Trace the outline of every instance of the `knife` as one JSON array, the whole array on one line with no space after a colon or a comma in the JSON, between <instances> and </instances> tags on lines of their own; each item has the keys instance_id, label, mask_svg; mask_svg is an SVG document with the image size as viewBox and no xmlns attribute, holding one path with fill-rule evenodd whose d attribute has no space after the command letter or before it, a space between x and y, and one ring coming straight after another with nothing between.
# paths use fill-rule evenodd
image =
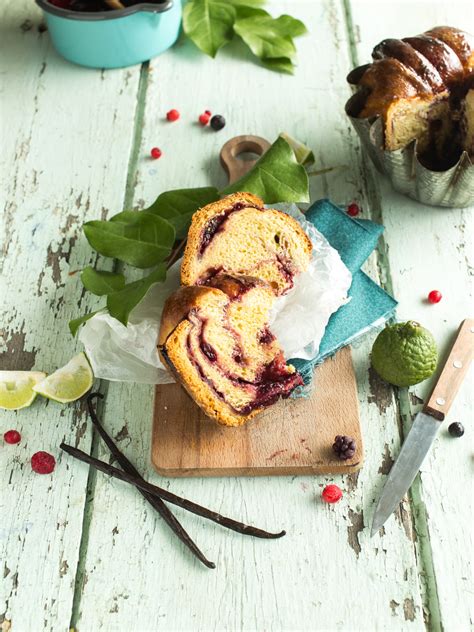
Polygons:
<instances>
[{"instance_id":1,"label":"knife","mask_svg":"<svg viewBox=\"0 0 474 632\"><path fill-rule=\"evenodd\" d=\"M371 537L379 530L394 511L410 487L435 438L441 423L445 418L466 375L473 357L474 347L474 319L466 319L461 324L450 353L428 401L421 412L417 414L399 455L390 472L375 512L372 524Z\"/></svg>"}]
</instances>

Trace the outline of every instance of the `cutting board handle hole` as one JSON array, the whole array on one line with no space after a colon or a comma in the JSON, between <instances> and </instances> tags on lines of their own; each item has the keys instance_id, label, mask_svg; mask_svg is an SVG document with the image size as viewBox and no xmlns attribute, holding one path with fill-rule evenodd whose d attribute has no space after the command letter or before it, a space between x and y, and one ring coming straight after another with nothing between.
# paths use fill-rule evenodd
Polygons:
<instances>
[{"instance_id":1,"label":"cutting board handle hole","mask_svg":"<svg viewBox=\"0 0 474 632\"><path fill-rule=\"evenodd\" d=\"M232 138L224 144L220 153L220 161L229 178L230 183L234 182L244 175L270 147L270 143L263 138L256 136L245 135Z\"/></svg>"}]
</instances>

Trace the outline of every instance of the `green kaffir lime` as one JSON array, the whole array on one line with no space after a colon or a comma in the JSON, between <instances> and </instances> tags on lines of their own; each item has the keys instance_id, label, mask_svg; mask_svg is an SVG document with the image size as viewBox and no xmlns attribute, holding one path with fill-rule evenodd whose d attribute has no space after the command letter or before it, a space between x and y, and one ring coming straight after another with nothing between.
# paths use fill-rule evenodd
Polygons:
<instances>
[{"instance_id":1,"label":"green kaffir lime","mask_svg":"<svg viewBox=\"0 0 474 632\"><path fill-rule=\"evenodd\" d=\"M432 334L418 323L414 321L389 325L377 336L372 349L372 366L382 379L394 385L406 387L416 384L430 377L436 369L438 358L437 346Z\"/></svg>"}]
</instances>

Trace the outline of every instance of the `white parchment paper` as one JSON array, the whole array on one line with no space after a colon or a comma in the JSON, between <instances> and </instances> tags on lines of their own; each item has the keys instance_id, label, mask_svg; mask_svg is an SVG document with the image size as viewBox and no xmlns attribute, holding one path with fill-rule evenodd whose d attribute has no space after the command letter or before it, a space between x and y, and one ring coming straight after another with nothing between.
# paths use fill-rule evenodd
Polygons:
<instances>
[{"instance_id":1,"label":"white parchment paper","mask_svg":"<svg viewBox=\"0 0 474 632\"><path fill-rule=\"evenodd\" d=\"M295 278L294 288L287 294L277 299L270 315L270 327L282 346L286 358L312 359L317 355L320 343L330 316L348 301L347 295L352 279L351 274L340 258L339 254L303 215L295 205L271 205L290 214L298 220L313 242L313 256L308 270ZM81 329L79 337L84 346L96 377L110 380L152 384L173 382L173 378L161 363L156 348L156 342L163 306L166 299L179 286L180 260L169 269L166 282L152 286L143 300L132 312L126 327L103 310L85 323Z\"/></svg>"}]
</instances>

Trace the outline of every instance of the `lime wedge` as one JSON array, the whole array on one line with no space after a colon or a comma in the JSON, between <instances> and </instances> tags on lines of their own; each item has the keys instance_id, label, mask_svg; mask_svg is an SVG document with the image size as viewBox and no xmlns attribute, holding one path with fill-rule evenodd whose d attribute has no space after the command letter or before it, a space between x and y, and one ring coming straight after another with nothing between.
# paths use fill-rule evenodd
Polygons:
<instances>
[{"instance_id":1,"label":"lime wedge","mask_svg":"<svg viewBox=\"0 0 474 632\"><path fill-rule=\"evenodd\" d=\"M42 372L32 371L0 371L0 408L8 410L16 410L30 406L37 394L33 390L34 385L46 378L46 374Z\"/></svg>"},{"instance_id":2,"label":"lime wedge","mask_svg":"<svg viewBox=\"0 0 474 632\"><path fill-rule=\"evenodd\" d=\"M57 370L34 386L34 391L45 397L61 403L67 403L75 401L84 395L92 386L94 378L92 370L88 361L84 353L80 353L69 361L65 366Z\"/></svg>"}]
</instances>

